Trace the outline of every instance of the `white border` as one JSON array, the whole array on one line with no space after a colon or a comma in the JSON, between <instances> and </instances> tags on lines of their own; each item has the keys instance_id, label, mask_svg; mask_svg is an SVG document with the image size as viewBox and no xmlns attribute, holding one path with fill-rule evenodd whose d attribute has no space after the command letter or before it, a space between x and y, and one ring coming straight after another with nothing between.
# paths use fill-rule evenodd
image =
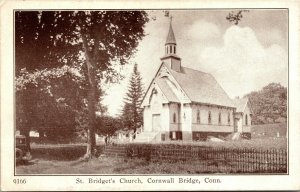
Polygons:
<instances>
[{"instance_id":1,"label":"white border","mask_svg":"<svg viewBox=\"0 0 300 192\"><path fill-rule=\"evenodd\" d=\"M16 191L21 190L39 191L46 190L259 190L300 190L300 179L299 175L300 171L300 141L300 130L299 121L300 97L299 93L300 87L299 53L300 37L299 31L300 29L299 20L300 16L299 12L300 4L300 0L270 1L243 1L239 0L235 1L216 0L212 1L192 1L188 0L184 1L116 1L77 1L43 1L2 1L0 13L1 15L1 50L0 54L1 62L1 165L1 190L5 191L12 190ZM96 9L94 8L103 9L107 8L112 9L133 9L146 8L150 9L171 8L275 8L289 8L289 111L289 175L275 176L261 175L263 176L252 176L248 175L234 176L211 175L190 176L193 178L198 178L202 180L207 177L216 178L220 178L223 183L217 184L207 184L203 183L199 184L147 184L146 179L154 176L125 176L128 178L135 178L139 177L143 179L144 185L135 184L112 184L114 185L89 184L75 185L76 178L85 179L92 176L14 176L13 158L14 154L13 103L13 28L13 9ZM27 178L27 184L23 185L16 185L11 181L15 178ZM105 176L108 178L113 178L117 181L120 176ZM168 176L156 176L157 178Z\"/></svg>"}]
</instances>

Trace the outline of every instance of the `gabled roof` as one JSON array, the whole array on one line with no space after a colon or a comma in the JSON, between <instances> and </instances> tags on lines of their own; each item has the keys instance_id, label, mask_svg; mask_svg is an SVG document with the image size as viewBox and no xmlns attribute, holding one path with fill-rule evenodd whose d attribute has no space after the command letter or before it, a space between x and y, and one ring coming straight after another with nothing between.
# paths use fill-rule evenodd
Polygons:
<instances>
[{"instance_id":1,"label":"gabled roof","mask_svg":"<svg viewBox=\"0 0 300 192\"><path fill-rule=\"evenodd\" d=\"M248 98L241 98L237 99L237 98L233 100L234 104L236 108L236 112L244 112L245 109L248 101Z\"/></svg>"},{"instance_id":2,"label":"gabled roof","mask_svg":"<svg viewBox=\"0 0 300 192\"><path fill-rule=\"evenodd\" d=\"M186 94L192 102L222 106L231 107L235 107L233 102L222 88L211 74L206 73L185 67L181 67L181 71L179 72L170 69L170 66L166 65L172 75Z\"/></svg>"},{"instance_id":3,"label":"gabled roof","mask_svg":"<svg viewBox=\"0 0 300 192\"><path fill-rule=\"evenodd\" d=\"M168 100L168 101L173 102L180 102L179 100L166 81L166 79L164 78L156 78L155 81L159 87L162 91L165 96Z\"/></svg>"},{"instance_id":4,"label":"gabled roof","mask_svg":"<svg viewBox=\"0 0 300 192\"><path fill-rule=\"evenodd\" d=\"M170 23L169 31L168 34L167 39L165 44L176 44L176 41L174 33L172 28L172 24Z\"/></svg>"}]
</instances>

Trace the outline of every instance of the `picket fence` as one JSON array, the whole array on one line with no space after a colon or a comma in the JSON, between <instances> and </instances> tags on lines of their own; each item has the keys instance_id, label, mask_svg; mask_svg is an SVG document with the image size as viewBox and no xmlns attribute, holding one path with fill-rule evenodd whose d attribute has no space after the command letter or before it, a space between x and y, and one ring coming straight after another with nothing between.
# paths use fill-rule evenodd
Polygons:
<instances>
[{"instance_id":1,"label":"picket fence","mask_svg":"<svg viewBox=\"0 0 300 192\"><path fill-rule=\"evenodd\" d=\"M115 151L113 154L120 156L143 158L153 161L161 161L189 163L188 161L192 161L201 167L202 172L210 172L252 173L287 173L287 150L283 149L269 149L267 150L263 149L241 148L234 149L230 148L200 147L202 146L188 146L148 145L129 145L125 146L115 146Z\"/></svg>"}]
</instances>

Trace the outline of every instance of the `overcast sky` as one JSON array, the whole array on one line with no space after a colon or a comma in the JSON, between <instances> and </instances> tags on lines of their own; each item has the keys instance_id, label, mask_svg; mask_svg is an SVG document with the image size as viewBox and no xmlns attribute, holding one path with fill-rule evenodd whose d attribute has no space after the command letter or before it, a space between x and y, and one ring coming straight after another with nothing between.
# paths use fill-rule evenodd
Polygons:
<instances>
[{"instance_id":1,"label":"overcast sky","mask_svg":"<svg viewBox=\"0 0 300 192\"><path fill-rule=\"evenodd\" d=\"M260 9L242 13L243 17L238 26L228 22L225 18L231 10L208 10L186 11L169 11L173 18L172 24L177 43L177 55L181 57L182 61L182 66L195 69L212 74L230 97L242 96L252 91L258 90L272 82L280 83L287 87L288 53L288 14L286 10L269 10ZM104 99L104 104L108 106L108 111L110 115L117 115L121 111L124 97L128 86L128 79L132 71L133 64L137 63L142 76L145 90L146 90L159 67L161 63L160 59L164 54L164 45L169 27L169 18L164 16L164 11L149 11L150 20L145 29L147 36L143 38L138 47L138 51L130 61L132 64L123 68L122 73L127 74L125 79L119 84L111 84L107 90L107 95Z\"/></svg>"}]
</instances>

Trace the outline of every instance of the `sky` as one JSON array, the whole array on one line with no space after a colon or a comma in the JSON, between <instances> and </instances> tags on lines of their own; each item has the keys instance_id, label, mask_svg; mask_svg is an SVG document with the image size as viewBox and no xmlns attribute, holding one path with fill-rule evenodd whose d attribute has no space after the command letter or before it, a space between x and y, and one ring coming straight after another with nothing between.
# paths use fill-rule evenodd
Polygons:
<instances>
[{"instance_id":1,"label":"sky","mask_svg":"<svg viewBox=\"0 0 300 192\"><path fill-rule=\"evenodd\" d=\"M241 97L249 92L258 90L272 82L279 83L284 86L287 86L288 60L288 14L287 10L259 9L252 9L248 12L243 12L243 17L237 26L225 19L228 14L231 10L223 10L170 10L170 15L172 15L172 24L177 44L177 55L182 59L180 65L212 74L228 95L232 98L239 96ZM118 84L110 84L107 89L103 102L108 108L108 114L114 116L120 114L125 95L128 87L129 78L133 68L134 63L138 63L138 69L141 73L143 79L144 89L146 90L158 69L161 63L160 59L164 54L164 46L169 28L170 18L165 17L165 13L161 10L148 11L150 21L145 25L146 36L142 39L137 48L137 52L131 59L128 65L122 68L121 73L126 77Z\"/></svg>"}]
</instances>

